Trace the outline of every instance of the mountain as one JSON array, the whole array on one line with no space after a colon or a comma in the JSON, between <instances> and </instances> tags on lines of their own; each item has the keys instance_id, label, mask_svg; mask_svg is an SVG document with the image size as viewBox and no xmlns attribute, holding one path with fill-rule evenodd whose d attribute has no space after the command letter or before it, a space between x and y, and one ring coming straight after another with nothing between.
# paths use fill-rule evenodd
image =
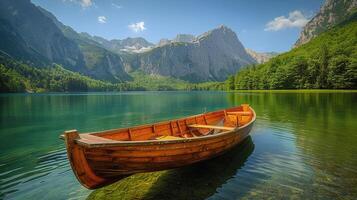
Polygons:
<instances>
[{"instance_id":1,"label":"mountain","mask_svg":"<svg viewBox=\"0 0 357 200\"><path fill-rule=\"evenodd\" d=\"M32 67L20 61L17 61L6 55L0 54L0 92L73 92L96 91L138 91L149 90L223 90L224 84L220 82L209 82L197 84L187 82L169 77L159 76L151 76L138 71L129 74L133 77L133 81L122 83L111 83L93 79L87 76L82 75L78 73L67 70L60 66L55 64L51 67L37 68Z\"/></svg>"},{"instance_id":2,"label":"mountain","mask_svg":"<svg viewBox=\"0 0 357 200\"><path fill-rule=\"evenodd\" d=\"M172 41L171 40L164 38L162 39L161 39L157 45L158 46L163 46L168 44Z\"/></svg>"},{"instance_id":3,"label":"mountain","mask_svg":"<svg viewBox=\"0 0 357 200\"><path fill-rule=\"evenodd\" d=\"M42 66L47 63L57 63L65 65L71 70L84 71L85 67L84 66L83 57L77 44L64 36L60 29L34 5L28 0L2 0L0 3L0 12L2 43L1 41L0 50L18 59L25 59L38 65Z\"/></svg>"},{"instance_id":4,"label":"mountain","mask_svg":"<svg viewBox=\"0 0 357 200\"><path fill-rule=\"evenodd\" d=\"M354 14L342 22L313 38L309 42L286 53L281 54L271 59L267 62L256 66L239 71L235 77L230 77L228 82L229 88L240 89L357 89L357 13Z\"/></svg>"},{"instance_id":5,"label":"mountain","mask_svg":"<svg viewBox=\"0 0 357 200\"><path fill-rule=\"evenodd\" d=\"M219 81L223 80L229 75L239 70L242 66L256 63L254 59L248 54L234 32L226 26L221 26L195 38L192 42L170 42L154 48L148 51L138 54L136 59L133 59L129 65L131 70L140 70L148 74L155 75L169 76L193 82L213 81Z\"/></svg>"},{"instance_id":6,"label":"mountain","mask_svg":"<svg viewBox=\"0 0 357 200\"><path fill-rule=\"evenodd\" d=\"M254 58L257 63L259 64L264 63L268 61L275 56L279 54L276 52L266 52L262 53L256 52L250 49L247 48L245 49L248 54L253 58Z\"/></svg>"},{"instance_id":7,"label":"mountain","mask_svg":"<svg viewBox=\"0 0 357 200\"><path fill-rule=\"evenodd\" d=\"M128 38L122 40L116 39L111 40L107 40L101 37L96 36L92 36L87 33L81 33L82 35L83 36L98 43L103 47L109 50L121 54L119 53L125 52L134 53L138 53L151 49L154 45L155 44L149 42L143 38L141 37L132 38L128 37Z\"/></svg>"},{"instance_id":8,"label":"mountain","mask_svg":"<svg viewBox=\"0 0 357 200\"><path fill-rule=\"evenodd\" d=\"M94 79L116 83L126 82L134 79L128 73L141 72L137 74L166 76L192 82L215 81L220 81L238 70L243 66L255 63L254 59L247 53L234 32L229 28L222 26L196 37L188 34L179 34L171 41L156 46L142 38L128 38L121 40L109 40L96 36L92 36L86 33L78 33L70 27L63 24L51 13L40 7L32 4L30 0L1 0L0 5L0 34L1 38L0 53L3 57L7 57L36 68L43 68L52 67L58 64L65 69Z\"/></svg>"},{"instance_id":9,"label":"mountain","mask_svg":"<svg viewBox=\"0 0 357 200\"><path fill-rule=\"evenodd\" d=\"M97 39L95 41L89 34L85 33L78 33L70 27L63 24L51 13L40 7L38 8L41 12L52 20L55 25L62 31L65 36L75 42L79 46L80 50L83 55L84 62L87 69L83 74L91 77L96 79L108 81L115 83L120 82L131 80L131 77L125 72L124 66L123 59L118 55L105 48L100 42L102 41L106 41L105 39L97 36L93 36Z\"/></svg>"},{"instance_id":10,"label":"mountain","mask_svg":"<svg viewBox=\"0 0 357 200\"><path fill-rule=\"evenodd\" d=\"M197 38L193 35L189 34L178 34L174 39L170 40L165 38L161 39L157 45L158 46L162 46L166 45L170 43L180 42L185 43L190 43L195 42L193 41Z\"/></svg>"},{"instance_id":11,"label":"mountain","mask_svg":"<svg viewBox=\"0 0 357 200\"><path fill-rule=\"evenodd\" d=\"M357 0L326 0L318 13L306 24L301 33L299 38L295 44L295 46L299 46L306 43L316 36L348 18L349 16L357 10Z\"/></svg>"},{"instance_id":12,"label":"mountain","mask_svg":"<svg viewBox=\"0 0 357 200\"><path fill-rule=\"evenodd\" d=\"M125 47L126 46L135 46L139 48L154 46L155 45L151 43L144 39L145 38L140 37L132 38L128 37L128 38L121 40L121 44Z\"/></svg>"},{"instance_id":13,"label":"mountain","mask_svg":"<svg viewBox=\"0 0 357 200\"><path fill-rule=\"evenodd\" d=\"M31 66L40 67L50 66L54 63L60 64L66 69L86 75L96 79L104 80L114 82L120 82L130 80L130 76L125 72L121 57L101 47L92 41L85 38L80 35L71 28L58 21L54 15L42 8L34 5L28 0L17 0L13 1L7 0L2 0L0 3L0 33L2 40L0 47L1 52L16 59L31 63Z\"/></svg>"},{"instance_id":14,"label":"mountain","mask_svg":"<svg viewBox=\"0 0 357 200\"><path fill-rule=\"evenodd\" d=\"M103 38L82 33L87 38L96 42L106 49L120 54L123 60L126 72L133 72L138 70L150 75L158 75L172 77L193 82L200 82L212 80L215 81L224 80L229 74L234 73L242 66L255 63L255 60L247 53L234 32L225 26L222 26L197 37L187 34L178 34L173 40L163 39L155 46L142 38L130 38L123 40L107 40ZM127 51L130 54L122 54Z\"/></svg>"},{"instance_id":15,"label":"mountain","mask_svg":"<svg viewBox=\"0 0 357 200\"><path fill-rule=\"evenodd\" d=\"M183 42L190 43L194 41L196 39L194 35L186 34L178 34L174 40L171 42Z\"/></svg>"}]
</instances>

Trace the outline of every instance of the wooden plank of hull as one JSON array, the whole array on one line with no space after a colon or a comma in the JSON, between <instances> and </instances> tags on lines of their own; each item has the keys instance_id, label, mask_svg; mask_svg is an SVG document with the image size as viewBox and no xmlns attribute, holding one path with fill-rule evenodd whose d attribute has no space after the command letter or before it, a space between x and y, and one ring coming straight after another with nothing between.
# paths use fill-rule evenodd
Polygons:
<instances>
[{"instance_id":1,"label":"wooden plank of hull","mask_svg":"<svg viewBox=\"0 0 357 200\"><path fill-rule=\"evenodd\" d=\"M75 129L71 131L66 131L64 135L65 142L67 151L67 155L72 169L74 172L76 177L80 183L84 186L89 189L93 189L101 187L109 184L115 181L116 180L107 179L97 176L92 169L88 164L86 157L85 158L83 147L76 145L74 141L79 137L78 133Z\"/></svg>"},{"instance_id":2,"label":"wooden plank of hull","mask_svg":"<svg viewBox=\"0 0 357 200\"><path fill-rule=\"evenodd\" d=\"M159 170L163 168L175 168L183 166L203 160L205 160L216 156L240 142L244 138L233 138L219 146L212 148L208 148L202 151L197 151L193 153L185 154L181 154L174 156L168 156L154 157L149 161L144 159L142 160L119 160L113 157L112 161L104 161L106 162L98 161L93 161L91 157L89 162L92 167L96 172L100 173L100 171L104 171L109 168L123 171L118 173L113 172L112 176L117 176L117 175L125 172L130 174L132 170L139 170L142 172L146 172Z\"/></svg>"},{"instance_id":3,"label":"wooden plank of hull","mask_svg":"<svg viewBox=\"0 0 357 200\"><path fill-rule=\"evenodd\" d=\"M133 146L129 147L122 146L114 147L107 147L95 149L91 148L86 148L86 154L103 156L104 155L113 155L118 154L118 156L127 157L154 157L162 155L175 155L179 152L184 151L190 153L191 149L203 148L200 146L207 146L214 143L222 141L226 139L232 135L227 134L220 137L218 137L208 140L199 141L195 140L191 140L183 142L171 143L165 143L158 145L147 144L139 145L139 144L134 148Z\"/></svg>"},{"instance_id":4,"label":"wooden plank of hull","mask_svg":"<svg viewBox=\"0 0 357 200\"><path fill-rule=\"evenodd\" d=\"M150 161L144 160L133 160L129 161L125 160L118 160L114 158L110 161L103 162L99 161L94 161L90 159L89 163L97 174L108 178L113 177L120 175L127 174L131 174L141 172L148 172L161 170L175 168L183 166L212 158L222 154L223 153L242 141L248 136L248 129L247 132L242 132L242 133L231 138L223 145L216 147L212 149L208 149L203 151L198 151L194 153L178 155L172 156L160 157L162 159L154 159L158 157L153 157ZM111 169L109 171L106 169Z\"/></svg>"},{"instance_id":5,"label":"wooden plank of hull","mask_svg":"<svg viewBox=\"0 0 357 200\"><path fill-rule=\"evenodd\" d=\"M123 141L119 142L111 139L111 135L120 132L133 134L138 130L146 130L147 127L154 129L150 134L159 134L154 132L158 129L166 132L168 128L167 134L173 134L175 127L178 133L187 131L189 124L197 123L201 120L205 125L211 121L217 122L217 116L224 116L224 111L219 111L213 112L208 116L197 116L186 118L187 120L178 120L159 125L134 127L129 129L122 129L107 131L103 132L109 137L99 139L100 134L96 132L93 136L86 134L81 138L77 131L70 131L64 133L68 157L72 168L77 178L81 184L90 189L98 188L110 184L134 173L155 171L176 168L212 158L220 155L242 141L247 137L255 119L255 114L253 109L252 112L251 121L241 127L214 135L168 141ZM242 110L232 109L227 109L227 111L234 112L239 112ZM84 143L94 144L93 146ZM243 112L248 112L246 108Z\"/></svg>"},{"instance_id":6,"label":"wooden plank of hull","mask_svg":"<svg viewBox=\"0 0 357 200\"><path fill-rule=\"evenodd\" d=\"M229 127L219 126L205 125L195 124L191 124L193 125L188 125L188 127L193 128L199 128L214 129L226 130L230 131L236 129L233 127Z\"/></svg>"},{"instance_id":7,"label":"wooden plank of hull","mask_svg":"<svg viewBox=\"0 0 357 200\"><path fill-rule=\"evenodd\" d=\"M239 111L241 112L227 112L228 115L235 115L250 116L251 114L251 112L243 111Z\"/></svg>"}]
</instances>

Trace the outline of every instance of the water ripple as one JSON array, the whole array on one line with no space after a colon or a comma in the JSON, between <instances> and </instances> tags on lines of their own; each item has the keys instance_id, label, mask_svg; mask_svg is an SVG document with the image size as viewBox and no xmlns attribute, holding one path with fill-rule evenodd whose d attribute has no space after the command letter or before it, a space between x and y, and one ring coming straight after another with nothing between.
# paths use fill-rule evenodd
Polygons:
<instances>
[{"instance_id":1,"label":"water ripple","mask_svg":"<svg viewBox=\"0 0 357 200\"><path fill-rule=\"evenodd\" d=\"M36 163L31 166L26 166L6 171L0 174L0 180L1 178L0 186L2 195L6 198L10 198L17 193L21 193L22 190L29 187L33 184L39 184L43 185L52 180L46 177L56 176L60 176L69 172L72 173L69 167L65 148L59 148L40 155L36 156ZM14 165L10 162L15 162L15 160L11 158L11 155L7 155L7 163L0 166L2 168L8 168L8 166ZM87 195L84 192L83 197Z\"/></svg>"}]
</instances>

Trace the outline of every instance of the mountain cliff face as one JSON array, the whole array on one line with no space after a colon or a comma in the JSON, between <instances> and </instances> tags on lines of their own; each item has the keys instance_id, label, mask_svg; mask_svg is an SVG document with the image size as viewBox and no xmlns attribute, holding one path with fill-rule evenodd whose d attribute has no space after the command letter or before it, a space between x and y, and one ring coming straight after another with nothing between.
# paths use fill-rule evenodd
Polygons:
<instances>
[{"instance_id":1,"label":"mountain cliff face","mask_svg":"<svg viewBox=\"0 0 357 200\"><path fill-rule=\"evenodd\" d=\"M31 62L35 67L48 66L54 63L62 64L64 68L90 76L94 78L114 82L119 82L131 79L124 69L121 57L101 47L94 42L83 37L69 27L64 25L56 19L56 17L49 12L32 4L29 0L2 0L0 3L0 34L1 38L0 51L14 58L27 62Z\"/></svg>"},{"instance_id":2,"label":"mountain cliff face","mask_svg":"<svg viewBox=\"0 0 357 200\"><path fill-rule=\"evenodd\" d=\"M155 45L151 43L144 39L145 38L140 37L132 38L128 37L128 38L121 40L121 45L125 47L126 46L136 46L140 48L144 47L148 47L153 46Z\"/></svg>"},{"instance_id":3,"label":"mountain cliff face","mask_svg":"<svg viewBox=\"0 0 357 200\"><path fill-rule=\"evenodd\" d=\"M169 44L171 41L168 39L166 38L162 38L164 39L161 39L157 45L158 46L163 46Z\"/></svg>"},{"instance_id":4,"label":"mountain cliff face","mask_svg":"<svg viewBox=\"0 0 357 200\"><path fill-rule=\"evenodd\" d=\"M6 21L2 19L0 19L0 36L1 40L0 45L0 54L4 54L10 57L38 64L42 65L46 64L44 62L49 60L43 56L36 51L27 44L21 36L15 29L13 26Z\"/></svg>"},{"instance_id":5,"label":"mountain cliff face","mask_svg":"<svg viewBox=\"0 0 357 200\"><path fill-rule=\"evenodd\" d=\"M0 3L0 18L2 21L2 27L5 31L1 31L5 36L0 39L3 41L10 44L6 46L2 44L1 49L3 51L18 59L27 59L37 64L50 63L54 62L62 64L73 70L81 70L84 68L83 57L77 45L72 41L65 37L59 28L34 5L28 0L2 0ZM16 49L20 49L19 53ZM6 34L6 31L11 34Z\"/></svg>"},{"instance_id":6,"label":"mountain cliff face","mask_svg":"<svg viewBox=\"0 0 357 200\"><path fill-rule=\"evenodd\" d=\"M189 42L189 43L194 41L196 39L195 36L188 34L178 34L174 40L172 41L175 42Z\"/></svg>"},{"instance_id":7,"label":"mountain cliff face","mask_svg":"<svg viewBox=\"0 0 357 200\"><path fill-rule=\"evenodd\" d=\"M275 52L266 52L262 53L256 52L250 49L246 48L247 53L259 64L264 63L268 61L273 57L277 55L279 54Z\"/></svg>"},{"instance_id":8,"label":"mountain cliff face","mask_svg":"<svg viewBox=\"0 0 357 200\"><path fill-rule=\"evenodd\" d=\"M158 46L163 46L168 44L171 43L178 42L191 43L197 38L193 35L189 34L178 34L174 39L170 40L165 38L161 39L157 45Z\"/></svg>"},{"instance_id":9,"label":"mountain cliff face","mask_svg":"<svg viewBox=\"0 0 357 200\"><path fill-rule=\"evenodd\" d=\"M324 4L321 8L319 12L307 23L301 33L299 38L295 44L295 46L299 46L306 43L319 34L325 31L349 17L352 13L357 11L357 0L326 0Z\"/></svg>"},{"instance_id":10,"label":"mountain cliff face","mask_svg":"<svg viewBox=\"0 0 357 200\"><path fill-rule=\"evenodd\" d=\"M212 80L219 81L224 80L227 76L236 72L242 66L255 63L255 60L249 55L247 53L234 32L230 29L224 26L218 28L200 35L191 42L171 42L155 48L149 51L139 54L132 64L130 68L134 70L139 69L149 74L158 75L169 76L194 82L199 82Z\"/></svg>"},{"instance_id":11,"label":"mountain cliff face","mask_svg":"<svg viewBox=\"0 0 357 200\"><path fill-rule=\"evenodd\" d=\"M128 37L128 38L122 40L116 39L111 40L107 40L101 37L96 36L92 36L86 33L82 33L83 36L98 43L105 48L109 50L120 54L120 53L124 52L135 53L139 53L148 50L152 47L155 45L140 37L132 38Z\"/></svg>"}]
</instances>

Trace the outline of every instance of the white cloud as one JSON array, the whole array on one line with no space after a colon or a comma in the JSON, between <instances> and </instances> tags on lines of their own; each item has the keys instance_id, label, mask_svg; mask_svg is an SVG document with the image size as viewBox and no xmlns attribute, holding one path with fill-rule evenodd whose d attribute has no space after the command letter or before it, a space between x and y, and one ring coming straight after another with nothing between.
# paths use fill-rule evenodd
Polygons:
<instances>
[{"instance_id":1,"label":"white cloud","mask_svg":"<svg viewBox=\"0 0 357 200\"><path fill-rule=\"evenodd\" d=\"M144 27L145 23L143 21L141 22L139 22L128 25L128 28L133 31L136 32L141 32L145 30L146 30L145 25Z\"/></svg>"},{"instance_id":2,"label":"white cloud","mask_svg":"<svg viewBox=\"0 0 357 200\"><path fill-rule=\"evenodd\" d=\"M116 8L121 9L122 7L123 6L113 3L112 2L112 6Z\"/></svg>"},{"instance_id":3,"label":"white cloud","mask_svg":"<svg viewBox=\"0 0 357 200\"><path fill-rule=\"evenodd\" d=\"M63 2L70 2L78 4L83 8L87 8L93 6L91 5L95 5L94 4L93 0L63 0Z\"/></svg>"},{"instance_id":4,"label":"white cloud","mask_svg":"<svg viewBox=\"0 0 357 200\"><path fill-rule=\"evenodd\" d=\"M98 18L98 23L102 23L102 24L107 22L107 18L104 16L98 16L97 20Z\"/></svg>"},{"instance_id":5,"label":"white cloud","mask_svg":"<svg viewBox=\"0 0 357 200\"><path fill-rule=\"evenodd\" d=\"M277 17L273 20L267 23L265 29L263 30L268 31L276 31L288 28L295 28L293 27L299 28L303 27L309 20L306 16L303 15L301 11L297 10L294 11L289 13L289 15L287 19L285 16L281 16Z\"/></svg>"},{"instance_id":6,"label":"white cloud","mask_svg":"<svg viewBox=\"0 0 357 200\"><path fill-rule=\"evenodd\" d=\"M80 3L83 8L89 7L93 5L93 4L92 0L80 0Z\"/></svg>"}]
</instances>

